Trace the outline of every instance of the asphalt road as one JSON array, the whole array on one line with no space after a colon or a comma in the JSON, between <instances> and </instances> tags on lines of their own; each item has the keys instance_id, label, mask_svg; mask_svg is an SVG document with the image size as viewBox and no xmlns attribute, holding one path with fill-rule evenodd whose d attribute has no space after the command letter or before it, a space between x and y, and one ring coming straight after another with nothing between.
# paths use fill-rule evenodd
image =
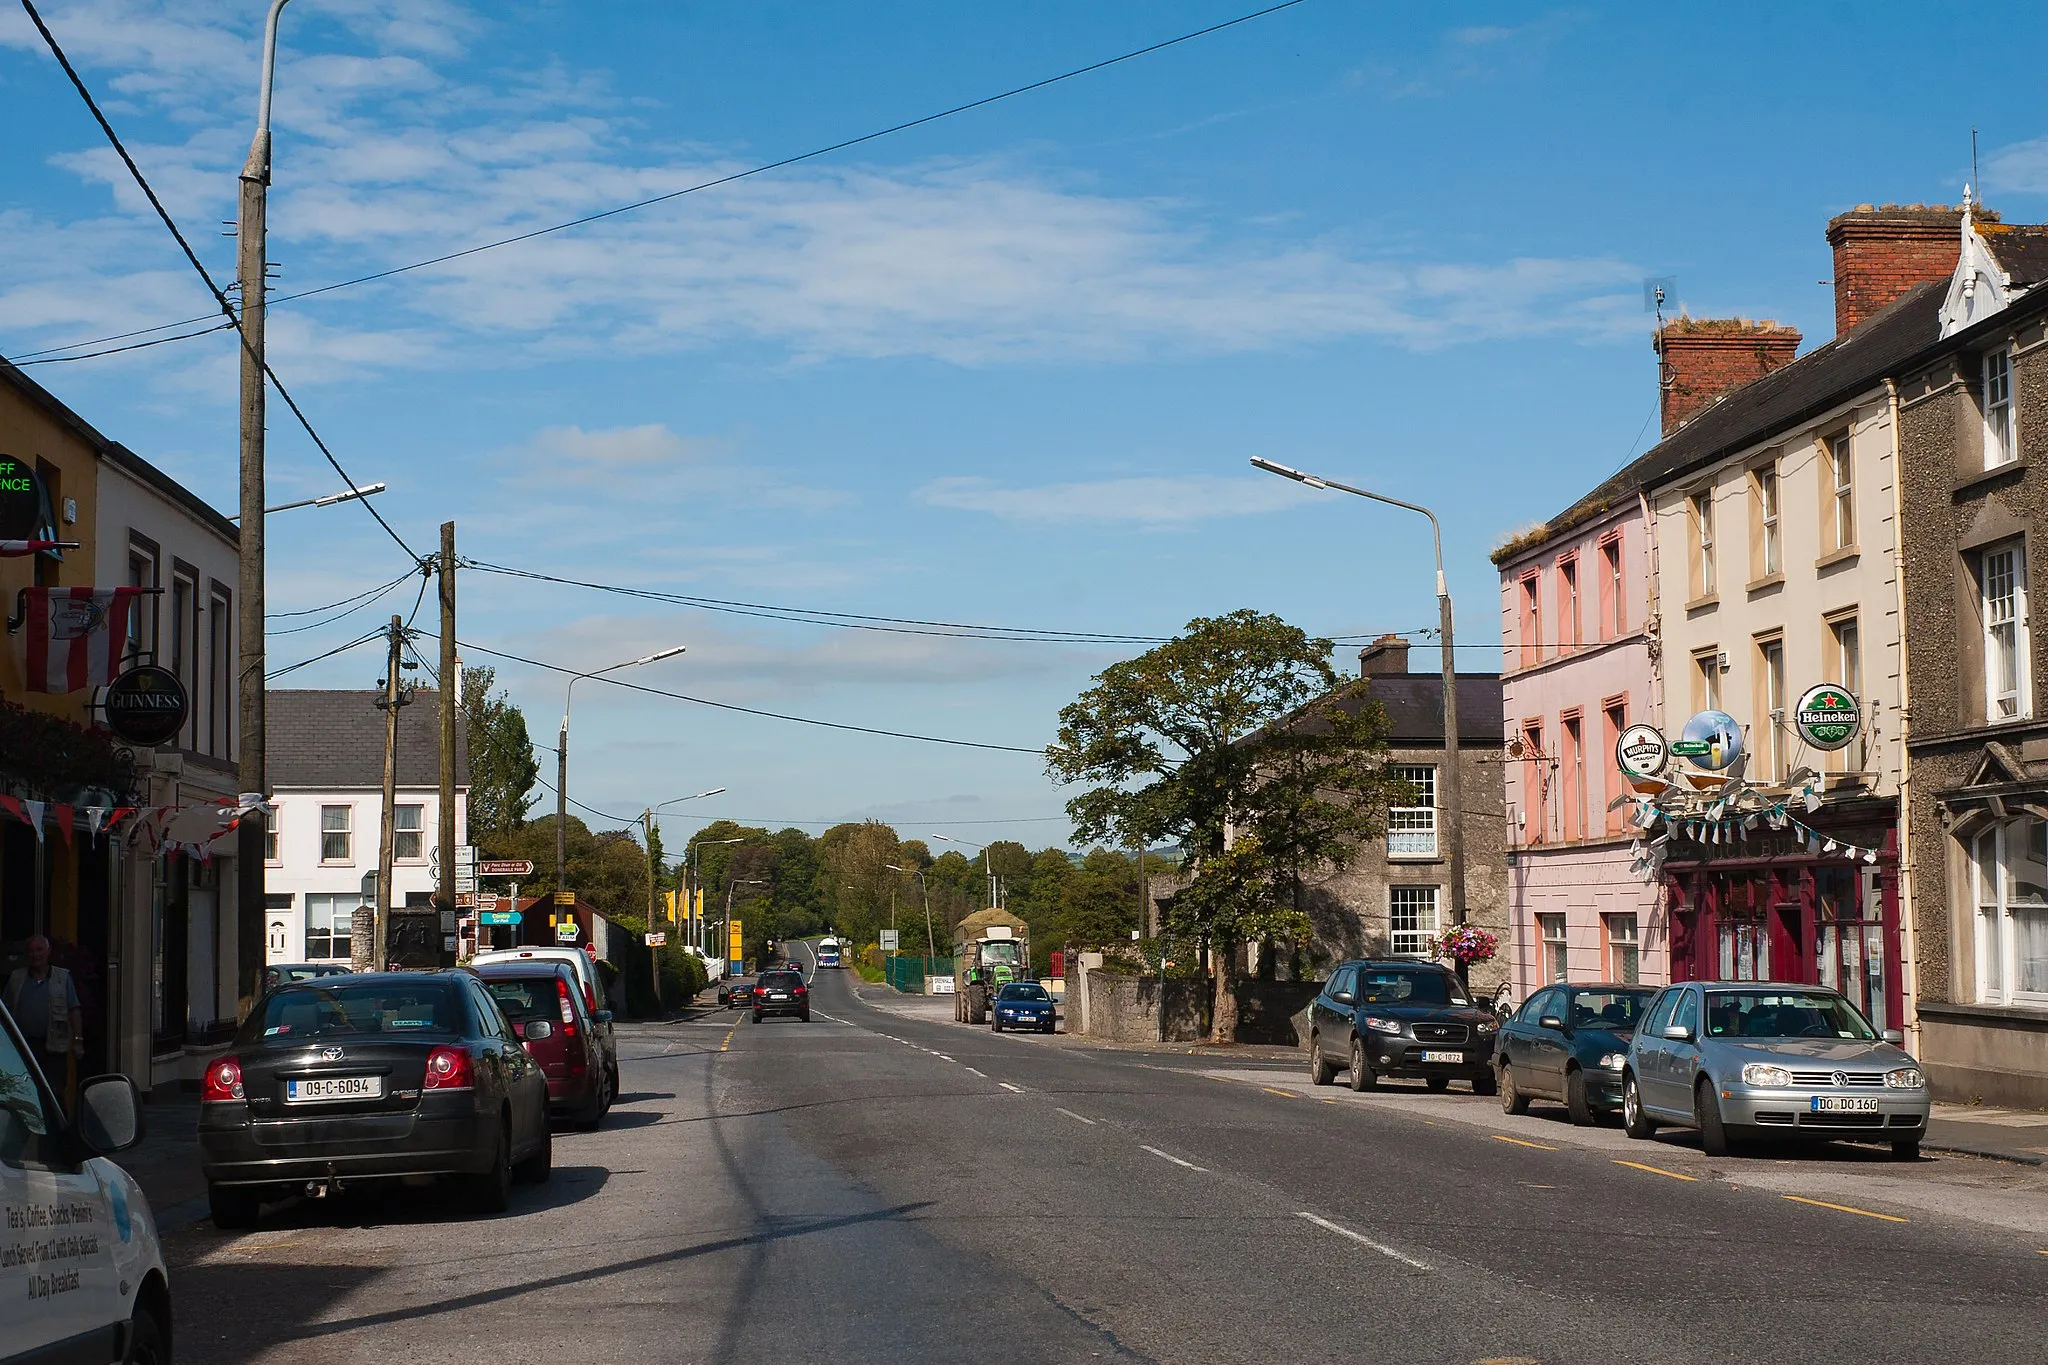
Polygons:
<instances>
[{"instance_id":1,"label":"asphalt road","mask_svg":"<svg viewBox=\"0 0 2048 1365\"><path fill-rule=\"evenodd\" d=\"M599 1134L558 1133L552 1183L518 1189L510 1215L475 1221L422 1194L288 1206L250 1235L193 1228L171 1235L182 1361L922 1362L1087 1360L1457 1362L2001 1361L2040 1359L2048 1320L2048 1175L2025 1168L1955 1157L1902 1166L1852 1147L1750 1160L1709 1160L1681 1137L1634 1144L1613 1129L1572 1130L1556 1110L1508 1120L1492 1101L1402 1089L1368 1097L1310 1087L1300 1069L1088 1049L1064 1038L1000 1035L856 999L845 975L822 973L811 1024L727 1015L621 1029L624 1100Z\"/></svg>"}]
</instances>

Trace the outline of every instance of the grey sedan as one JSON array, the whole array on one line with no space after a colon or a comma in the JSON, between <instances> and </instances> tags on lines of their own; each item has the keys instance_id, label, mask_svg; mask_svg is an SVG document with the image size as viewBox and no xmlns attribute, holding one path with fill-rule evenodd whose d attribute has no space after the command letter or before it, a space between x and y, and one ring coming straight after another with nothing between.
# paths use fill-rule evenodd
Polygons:
<instances>
[{"instance_id":1,"label":"grey sedan","mask_svg":"<svg viewBox=\"0 0 2048 1365\"><path fill-rule=\"evenodd\" d=\"M1669 986L1653 1000L1629 1047L1622 1078L1624 1126L1631 1138L1649 1138L1660 1125L1697 1127L1707 1154L1719 1157L1747 1138L1775 1133L1812 1138L1888 1142L1899 1159L1917 1158L1930 1111L1925 1076L1894 1031L1880 1036L1848 1000L1828 988L1777 983L1711 982Z\"/></svg>"}]
</instances>

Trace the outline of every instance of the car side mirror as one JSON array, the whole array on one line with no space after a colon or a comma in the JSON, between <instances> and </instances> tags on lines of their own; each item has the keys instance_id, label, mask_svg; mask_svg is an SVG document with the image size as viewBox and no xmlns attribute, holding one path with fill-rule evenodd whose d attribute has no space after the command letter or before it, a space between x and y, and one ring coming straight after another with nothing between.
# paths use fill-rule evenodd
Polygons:
<instances>
[{"instance_id":1,"label":"car side mirror","mask_svg":"<svg viewBox=\"0 0 2048 1365\"><path fill-rule=\"evenodd\" d=\"M614 1012L608 1009L604 1009L596 1012L593 1017L595 1022L600 1025L610 1025L614 1018Z\"/></svg>"},{"instance_id":2,"label":"car side mirror","mask_svg":"<svg viewBox=\"0 0 2048 1365\"><path fill-rule=\"evenodd\" d=\"M144 1126L137 1087L129 1077L121 1074L106 1074L87 1079L80 1087L74 1125L78 1138L96 1155L108 1156L137 1146L144 1137Z\"/></svg>"},{"instance_id":3,"label":"car side mirror","mask_svg":"<svg viewBox=\"0 0 2048 1365\"><path fill-rule=\"evenodd\" d=\"M1352 992L1341 991L1333 993L1331 998L1337 1003L1349 1005L1355 1003L1356 997Z\"/></svg>"},{"instance_id":4,"label":"car side mirror","mask_svg":"<svg viewBox=\"0 0 2048 1365\"><path fill-rule=\"evenodd\" d=\"M1882 1041L1894 1045L1902 1046L1905 1041L1905 1036L1902 1030L1889 1028L1882 1031Z\"/></svg>"},{"instance_id":5,"label":"car side mirror","mask_svg":"<svg viewBox=\"0 0 2048 1365\"><path fill-rule=\"evenodd\" d=\"M523 1027L522 1035L528 1042L548 1039L553 1035L554 1029L552 1022L544 1019L538 1019L527 1022Z\"/></svg>"},{"instance_id":6,"label":"car side mirror","mask_svg":"<svg viewBox=\"0 0 2048 1365\"><path fill-rule=\"evenodd\" d=\"M1670 1040L1691 1042L1694 1038L1694 1030L1687 1025L1674 1023L1666 1026L1662 1031L1662 1037Z\"/></svg>"},{"instance_id":7,"label":"car side mirror","mask_svg":"<svg viewBox=\"0 0 2048 1365\"><path fill-rule=\"evenodd\" d=\"M1552 1030L1563 1031L1565 1027L1563 1020L1559 1017L1554 1015L1544 1015L1538 1021L1539 1027Z\"/></svg>"}]
</instances>

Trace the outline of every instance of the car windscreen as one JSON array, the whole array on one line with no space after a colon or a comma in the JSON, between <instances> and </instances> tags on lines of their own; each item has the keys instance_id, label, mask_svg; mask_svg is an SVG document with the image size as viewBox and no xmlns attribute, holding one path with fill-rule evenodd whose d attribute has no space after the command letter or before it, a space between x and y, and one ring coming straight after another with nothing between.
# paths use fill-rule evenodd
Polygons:
<instances>
[{"instance_id":1,"label":"car windscreen","mask_svg":"<svg viewBox=\"0 0 2048 1365\"><path fill-rule=\"evenodd\" d=\"M1422 969L1396 969L1362 968L1358 971L1357 997L1360 1004L1438 1006L1452 1004L1469 1004L1469 997L1455 977L1445 972Z\"/></svg>"},{"instance_id":2,"label":"car windscreen","mask_svg":"<svg viewBox=\"0 0 2048 1365\"><path fill-rule=\"evenodd\" d=\"M1006 1001L1045 1001L1049 999L1049 995L1045 988L1037 984L1021 983L1013 983L1003 987L996 998Z\"/></svg>"},{"instance_id":3,"label":"car windscreen","mask_svg":"<svg viewBox=\"0 0 2048 1365\"><path fill-rule=\"evenodd\" d=\"M1570 993L1570 1024L1575 1028L1634 1030L1654 991L1645 989L1640 991L1576 990Z\"/></svg>"},{"instance_id":4,"label":"car windscreen","mask_svg":"<svg viewBox=\"0 0 2048 1365\"><path fill-rule=\"evenodd\" d=\"M515 978L486 977L484 981L487 989L509 1021L519 1025L537 1019L556 1020L560 1007L557 977L535 975Z\"/></svg>"},{"instance_id":5,"label":"car windscreen","mask_svg":"<svg viewBox=\"0 0 2048 1365\"><path fill-rule=\"evenodd\" d=\"M1826 991L1766 989L1710 991L1707 996L1707 1033L1709 1037L1736 1039L1779 1039L1812 1038L1874 1041L1879 1035L1845 998Z\"/></svg>"},{"instance_id":6,"label":"car windscreen","mask_svg":"<svg viewBox=\"0 0 2048 1365\"><path fill-rule=\"evenodd\" d=\"M339 1036L375 1036L400 1037L432 1033L453 1034L461 1030L462 1010L454 992L440 982L371 982L339 977L322 979L334 984L308 983L290 986L271 993L243 1029L238 1041L274 1043Z\"/></svg>"},{"instance_id":7,"label":"car windscreen","mask_svg":"<svg viewBox=\"0 0 2048 1365\"><path fill-rule=\"evenodd\" d=\"M777 990L790 990L803 985L803 976L797 972L771 972L759 978L758 984L762 989Z\"/></svg>"}]
</instances>

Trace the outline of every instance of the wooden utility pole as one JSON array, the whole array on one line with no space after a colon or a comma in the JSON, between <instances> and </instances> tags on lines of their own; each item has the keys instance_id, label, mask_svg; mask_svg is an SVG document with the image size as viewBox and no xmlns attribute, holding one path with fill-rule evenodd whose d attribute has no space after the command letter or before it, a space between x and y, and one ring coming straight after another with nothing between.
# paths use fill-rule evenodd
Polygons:
<instances>
[{"instance_id":1,"label":"wooden utility pole","mask_svg":"<svg viewBox=\"0 0 2048 1365\"><path fill-rule=\"evenodd\" d=\"M643 833L648 852L649 878L647 929L650 936L657 932L656 925L659 867L655 860L654 853L652 807L643 810ZM656 1006L658 1013L662 1005L658 955L660 950L649 942L650 973Z\"/></svg>"},{"instance_id":2,"label":"wooden utility pole","mask_svg":"<svg viewBox=\"0 0 2048 1365\"><path fill-rule=\"evenodd\" d=\"M455 522L442 523L439 562L440 627L440 741L438 838L440 851L438 898L440 910L452 913L456 907L457 832L455 815L456 793L457 712L460 704L460 668L456 653L455 562Z\"/></svg>"},{"instance_id":3,"label":"wooden utility pole","mask_svg":"<svg viewBox=\"0 0 2048 1365\"><path fill-rule=\"evenodd\" d=\"M400 688L401 648L404 636L402 618L394 614L389 625L387 676L384 680L384 696L378 704L385 713L385 745L376 904L375 957L374 969L380 971L389 967L388 938L392 907L397 763L398 718L401 705Z\"/></svg>"}]
</instances>

